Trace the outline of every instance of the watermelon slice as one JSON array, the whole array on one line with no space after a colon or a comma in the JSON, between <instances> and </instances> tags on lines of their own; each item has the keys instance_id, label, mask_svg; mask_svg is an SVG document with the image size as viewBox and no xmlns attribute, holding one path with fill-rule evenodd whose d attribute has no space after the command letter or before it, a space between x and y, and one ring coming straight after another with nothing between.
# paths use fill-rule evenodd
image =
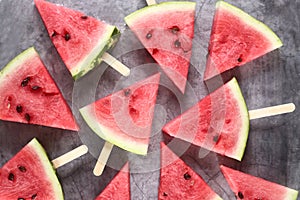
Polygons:
<instances>
[{"instance_id":1,"label":"watermelon slice","mask_svg":"<svg viewBox=\"0 0 300 200\"><path fill-rule=\"evenodd\" d=\"M247 174L221 165L221 169L230 187L236 195L237 199L262 200L296 200L298 195L298 191L294 190L278 184Z\"/></svg>"},{"instance_id":2,"label":"watermelon slice","mask_svg":"<svg viewBox=\"0 0 300 200\"><path fill-rule=\"evenodd\" d=\"M207 200L221 200L221 198L207 185L203 179L188 166L175 154L163 143L161 143L161 170L159 192L159 198L157 198L161 200L166 199L174 199Z\"/></svg>"},{"instance_id":3,"label":"watermelon slice","mask_svg":"<svg viewBox=\"0 0 300 200\"><path fill-rule=\"evenodd\" d=\"M129 169L129 165L128 163L124 165L124 166L120 171L100 194L95 200L130 200L130 178Z\"/></svg>"},{"instance_id":4,"label":"watermelon slice","mask_svg":"<svg viewBox=\"0 0 300 200\"><path fill-rule=\"evenodd\" d=\"M81 77L101 62L101 57L103 53L114 45L118 38L119 32L116 27L105 23L92 17L87 16L81 12L77 11L42 0L34 0L36 6L48 31L50 37L59 54L75 80Z\"/></svg>"},{"instance_id":5,"label":"watermelon slice","mask_svg":"<svg viewBox=\"0 0 300 200\"><path fill-rule=\"evenodd\" d=\"M105 140L126 150L137 154L146 155L148 147L149 139L151 132L151 127L158 88L160 74L158 73L129 87L110 95L80 109L80 112L86 122L96 134Z\"/></svg>"},{"instance_id":6,"label":"watermelon slice","mask_svg":"<svg viewBox=\"0 0 300 200\"><path fill-rule=\"evenodd\" d=\"M38 54L33 47L31 47L20 54L4 67L0 73L0 119L9 121L25 123L35 124L77 131L79 129L74 119L71 111L58 88L42 62Z\"/></svg>"},{"instance_id":7,"label":"watermelon slice","mask_svg":"<svg viewBox=\"0 0 300 200\"><path fill-rule=\"evenodd\" d=\"M176 137L194 144L200 146L218 153L238 160L242 159L248 136L249 126L249 117L246 105L238 84L235 78L234 78L204 98L191 108L186 111L181 115L171 121L163 127L163 131L171 136Z\"/></svg>"},{"instance_id":8,"label":"watermelon slice","mask_svg":"<svg viewBox=\"0 0 300 200\"><path fill-rule=\"evenodd\" d=\"M136 35L151 55L163 69L167 75L174 83L184 94L192 49L192 41L194 34L194 26L195 4L194 2L165 2L158 4L148 6L133 13L124 18L130 28Z\"/></svg>"},{"instance_id":9,"label":"watermelon slice","mask_svg":"<svg viewBox=\"0 0 300 200\"><path fill-rule=\"evenodd\" d=\"M237 66L240 66L261 56L273 50L282 46L282 42L272 30L264 24L241 10L223 1L218 1L216 5L216 11L213 22L209 47L209 54L205 72L204 79L207 80L221 73Z\"/></svg>"},{"instance_id":10,"label":"watermelon slice","mask_svg":"<svg viewBox=\"0 0 300 200\"><path fill-rule=\"evenodd\" d=\"M33 139L19 152L9 161L0 169L0 199L5 200L10 200L14 199L16 200L27 199L48 199L57 200L64 199L62 189L59 182L57 178L54 170L43 148L36 139Z\"/></svg>"}]
</instances>

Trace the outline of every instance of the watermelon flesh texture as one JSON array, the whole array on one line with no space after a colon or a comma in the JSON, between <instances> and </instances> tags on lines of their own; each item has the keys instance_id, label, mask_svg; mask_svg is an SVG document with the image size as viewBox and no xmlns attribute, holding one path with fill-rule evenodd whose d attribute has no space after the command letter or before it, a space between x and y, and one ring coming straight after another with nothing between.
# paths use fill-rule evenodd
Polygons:
<instances>
[{"instance_id":1,"label":"watermelon flesh texture","mask_svg":"<svg viewBox=\"0 0 300 200\"><path fill-rule=\"evenodd\" d=\"M71 130L78 131L78 126L75 121L71 111L58 88L42 62L38 54L33 47L31 47L20 54L4 67L0 73L0 111L1 109L0 119L10 121L24 123L35 124L52 127Z\"/></svg>"},{"instance_id":2,"label":"watermelon flesh texture","mask_svg":"<svg viewBox=\"0 0 300 200\"><path fill-rule=\"evenodd\" d=\"M195 105L168 123L163 128L163 132L172 136L184 140L193 144L232 158L238 160L242 159L248 136L249 126L249 117L246 105L238 84L235 78L234 78L204 98Z\"/></svg>"},{"instance_id":3,"label":"watermelon flesh texture","mask_svg":"<svg viewBox=\"0 0 300 200\"><path fill-rule=\"evenodd\" d=\"M219 1L216 5L216 10L213 22L208 52L208 58L204 75L204 79L207 80L232 68L243 65L269 52L282 46L282 42L272 30L264 24L238 8L231 5L223 1Z\"/></svg>"},{"instance_id":4,"label":"watermelon flesh texture","mask_svg":"<svg viewBox=\"0 0 300 200\"><path fill-rule=\"evenodd\" d=\"M125 21L151 55L161 67L169 78L170 78L183 94L185 90L192 49L192 41L194 34L194 26L195 4L194 2L166 2L159 4L148 6L133 13L125 17Z\"/></svg>"},{"instance_id":5,"label":"watermelon flesh texture","mask_svg":"<svg viewBox=\"0 0 300 200\"><path fill-rule=\"evenodd\" d=\"M81 77L100 63L102 54L114 45L118 38L119 32L116 27L94 18L86 15L84 13L61 6L42 0L34 0L36 6L48 31L49 36L66 66L69 70L75 80Z\"/></svg>"},{"instance_id":6,"label":"watermelon flesh texture","mask_svg":"<svg viewBox=\"0 0 300 200\"><path fill-rule=\"evenodd\" d=\"M296 200L298 195L298 191L289 188L251 175L223 166L221 166L221 170L225 177L230 187L236 195L237 199L252 200Z\"/></svg>"},{"instance_id":7,"label":"watermelon flesh texture","mask_svg":"<svg viewBox=\"0 0 300 200\"><path fill-rule=\"evenodd\" d=\"M95 133L103 139L126 150L137 154L146 155L148 147L149 139L151 132L151 127L158 88L160 75L159 73L132 85L124 89L98 100L95 102L80 109L80 112L86 122Z\"/></svg>"},{"instance_id":8,"label":"watermelon flesh texture","mask_svg":"<svg viewBox=\"0 0 300 200\"><path fill-rule=\"evenodd\" d=\"M120 171L100 194L95 200L130 200L130 182L129 165L127 162Z\"/></svg>"},{"instance_id":9,"label":"watermelon flesh texture","mask_svg":"<svg viewBox=\"0 0 300 200\"><path fill-rule=\"evenodd\" d=\"M158 200L169 199L175 199L204 200L221 200L221 198L207 185L203 179L188 166L175 154L163 143L161 143L161 170L159 191L159 195Z\"/></svg>"},{"instance_id":10,"label":"watermelon flesh texture","mask_svg":"<svg viewBox=\"0 0 300 200\"><path fill-rule=\"evenodd\" d=\"M54 170L43 148L36 139L33 139L20 151L0 169L0 199L4 200L33 199L43 199L60 200L64 199L62 189L59 182L57 178Z\"/></svg>"}]
</instances>

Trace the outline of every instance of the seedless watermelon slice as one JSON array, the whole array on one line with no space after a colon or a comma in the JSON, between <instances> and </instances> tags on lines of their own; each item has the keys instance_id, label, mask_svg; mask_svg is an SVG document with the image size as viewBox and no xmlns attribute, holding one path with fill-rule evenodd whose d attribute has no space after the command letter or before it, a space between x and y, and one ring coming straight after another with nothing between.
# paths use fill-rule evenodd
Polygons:
<instances>
[{"instance_id":1,"label":"seedless watermelon slice","mask_svg":"<svg viewBox=\"0 0 300 200\"><path fill-rule=\"evenodd\" d=\"M130 178L129 169L129 165L128 163L124 165L124 166L120 171L100 194L95 200L130 200Z\"/></svg>"},{"instance_id":2,"label":"seedless watermelon slice","mask_svg":"<svg viewBox=\"0 0 300 200\"><path fill-rule=\"evenodd\" d=\"M242 159L248 136L249 126L249 117L246 105L238 84L235 78L233 79L204 98L195 105L176 118L171 121L163 127L163 131L171 136L176 137L194 144L216 152L223 155L239 160Z\"/></svg>"},{"instance_id":3,"label":"seedless watermelon slice","mask_svg":"<svg viewBox=\"0 0 300 200\"><path fill-rule=\"evenodd\" d=\"M71 111L58 88L42 62L38 54L33 47L31 47L20 54L4 67L0 73L0 111L1 109L0 119L9 121L34 124L78 131L78 127L74 119Z\"/></svg>"},{"instance_id":4,"label":"seedless watermelon slice","mask_svg":"<svg viewBox=\"0 0 300 200\"><path fill-rule=\"evenodd\" d=\"M223 1L218 1L216 5L216 10L213 22L209 47L209 54L206 67L204 79L207 80L221 73L237 66L240 66L261 56L273 50L282 46L282 42L274 32L267 26L238 8L231 5Z\"/></svg>"},{"instance_id":5,"label":"seedless watermelon slice","mask_svg":"<svg viewBox=\"0 0 300 200\"><path fill-rule=\"evenodd\" d=\"M138 154L145 155L147 152L151 128L159 82L160 74L155 74L155 75L108 96L98 100L95 102L80 109L80 112L86 122L95 133L103 139L128 151Z\"/></svg>"},{"instance_id":6,"label":"seedless watermelon slice","mask_svg":"<svg viewBox=\"0 0 300 200\"><path fill-rule=\"evenodd\" d=\"M237 199L262 200L296 200L298 195L298 191L289 188L257 177L247 174L221 165L221 170L234 193L236 194Z\"/></svg>"},{"instance_id":7,"label":"seedless watermelon slice","mask_svg":"<svg viewBox=\"0 0 300 200\"><path fill-rule=\"evenodd\" d=\"M36 139L34 139L30 142L19 152L0 169L0 199L7 200L16 199L46 199L57 200L64 199L62 189L59 182L57 178L54 170L43 148Z\"/></svg>"},{"instance_id":8,"label":"seedless watermelon slice","mask_svg":"<svg viewBox=\"0 0 300 200\"><path fill-rule=\"evenodd\" d=\"M78 79L84 75L94 67L101 62L101 57L106 50L113 46L117 39L116 34L117 36L119 32L116 27L94 18L87 16L81 12L77 11L42 0L34 0L36 6L48 31L50 37L53 43L65 64L71 73L74 79Z\"/></svg>"},{"instance_id":9,"label":"seedless watermelon slice","mask_svg":"<svg viewBox=\"0 0 300 200\"><path fill-rule=\"evenodd\" d=\"M207 185L203 179L188 166L175 154L163 143L161 143L161 170L159 192L159 198L157 198L161 200L166 199L176 199L207 200L221 200L221 198Z\"/></svg>"},{"instance_id":10,"label":"seedless watermelon slice","mask_svg":"<svg viewBox=\"0 0 300 200\"><path fill-rule=\"evenodd\" d=\"M168 76L180 90L184 94L185 89L192 48L192 41L194 34L194 26L195 4L194 2L165 2L163 3L151 5L137 11L124 18L130 28L136 35L151 55L163 69Z\"/></svg>"}]
</instances>

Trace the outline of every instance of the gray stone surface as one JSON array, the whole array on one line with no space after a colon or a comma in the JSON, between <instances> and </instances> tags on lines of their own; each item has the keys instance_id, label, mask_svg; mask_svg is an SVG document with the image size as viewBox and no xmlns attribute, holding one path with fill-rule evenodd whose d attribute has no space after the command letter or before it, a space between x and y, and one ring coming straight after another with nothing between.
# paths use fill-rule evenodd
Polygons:
<instances>
[{"instance_id":1,"label":"gray stone surface","mask_svg":"<svg viewBox=\"0 0 300 200\"><path fill-rule=\"evenodd\" d=\"M188 79L189 84L185 97L180 94L163 74L159 95L155 112L156 116L148 156L144 157L127 153L115 147L111 158L106 169L101 177L94 177L92 171L97 157L104 142L93 134L85 124L79 115L77 108L106 95L117 89L146 77L159 69L149 55L125 25L123 18L130 13L145 6L145 1L141 0L129 1L117 0L113 1L95 0L86 1L66 0L51 0L51 2L59 3L71 8L76 9L115 25L121 30L122 35L118 44L111 52L133 70L130 78L123 78L115 71L103 64L78 82L74 82L52 44L32 0L0 0L0 68L4 67L9 61L22 51L31 46L35 46L73 111L82 128L79 133L44 127L0 121L0 167L6 162L30 140L35 136L42 143L51 159L56 157L70 150L83 143L88 145L90 153L58 169L57 174L62 185L66 200L87 200L94 199L105 187L117 172L118 169L128 158L131 162L131 199L157 199L157 189L159 181L159 141L163 139L160 129L165 123L196 102L208 93L202 80L205 66L205 59L214 9L215 0L197 0L197 11L193 57ZM228 2L240 7L267 24L277 33L284 43L283 47L237 69L230 71L227 75L237 77L249 110L283 103L293 102L300 107L300 46L300 27L299 1L277 0L266 1L262 0L240 1L228 0ZM225 164L240 170L295 189L300 191L300 127L299 123L300 113L298 108L295 112L289 114L251 121L249 137L245 154L241 163L192 146L182 156L183 160L202 176L217 193L226 200L235 199L219 170L219 164ZM185 144L179 140L177 144Z\"/></svg>"}]
</instances>

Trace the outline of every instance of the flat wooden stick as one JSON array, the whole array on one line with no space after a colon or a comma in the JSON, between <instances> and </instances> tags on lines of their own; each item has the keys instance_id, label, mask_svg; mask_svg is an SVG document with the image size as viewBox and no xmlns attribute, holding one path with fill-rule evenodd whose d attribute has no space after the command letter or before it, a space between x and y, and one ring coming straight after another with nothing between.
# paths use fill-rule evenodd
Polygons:
<instances>
[{"instance_id":1,"label":"flat wooden stick","mask_svg":"<svg viewBox=\"0 0 300 200\"><path fill-rule=\"evenodd\" d=\"M93 172L95 176L100 176L102 173L109 157L111 152L114 145L108 142L105 142L104 146L100 154L94 169Z\"/></svg>"},{"instance_id":2,"label":"flat wooden stick","mask_svg":"<svg viewBox=\"0 0 300 200\"><path fill-rule=\"evenodd\" d=\"M130 69L122 63L112 56L106 52L101 56L102 60L108 64L113 68L124 76L129 76L130 72Z\"/></svg>"},{"instance_id":3,"label":"flat wooden stick","mask_svg":"<svg viewBox=\"0 0 300 200\"><path fill-rule=\"evenodd\" d=\"M295 109L296 108L294 103L287 103L289 104L285 104L274 106L258 109L249 111L249 114L250 120L267 117L276 115L280 115L281 114L293 112Z\"/></svg>"},{"instance_id":4,"label":"flat wooden stick","mask_svg":"<svg viewBox=\"0 0 300 200\"><path fill-rule=\"evenodd\" d=\"M154 0L146 0L146 1L149 7L149 5L157 4L156 3L156 1Z\"/></svg>"},{"instance_id":5,"label":"flat wooden stick","mask_svg":"<svg viewBox=\"0 0 300 200\"><path fill-rule=\"evenodd\" d=\"M67 163L71 162L71 161L76 159L85 154L88 152L88 149L86 145L82 145L74 149L69 152L66 153L51 161L53 165L54 169L56 169L66 164Z\"/></svg>"}]
</instances>

